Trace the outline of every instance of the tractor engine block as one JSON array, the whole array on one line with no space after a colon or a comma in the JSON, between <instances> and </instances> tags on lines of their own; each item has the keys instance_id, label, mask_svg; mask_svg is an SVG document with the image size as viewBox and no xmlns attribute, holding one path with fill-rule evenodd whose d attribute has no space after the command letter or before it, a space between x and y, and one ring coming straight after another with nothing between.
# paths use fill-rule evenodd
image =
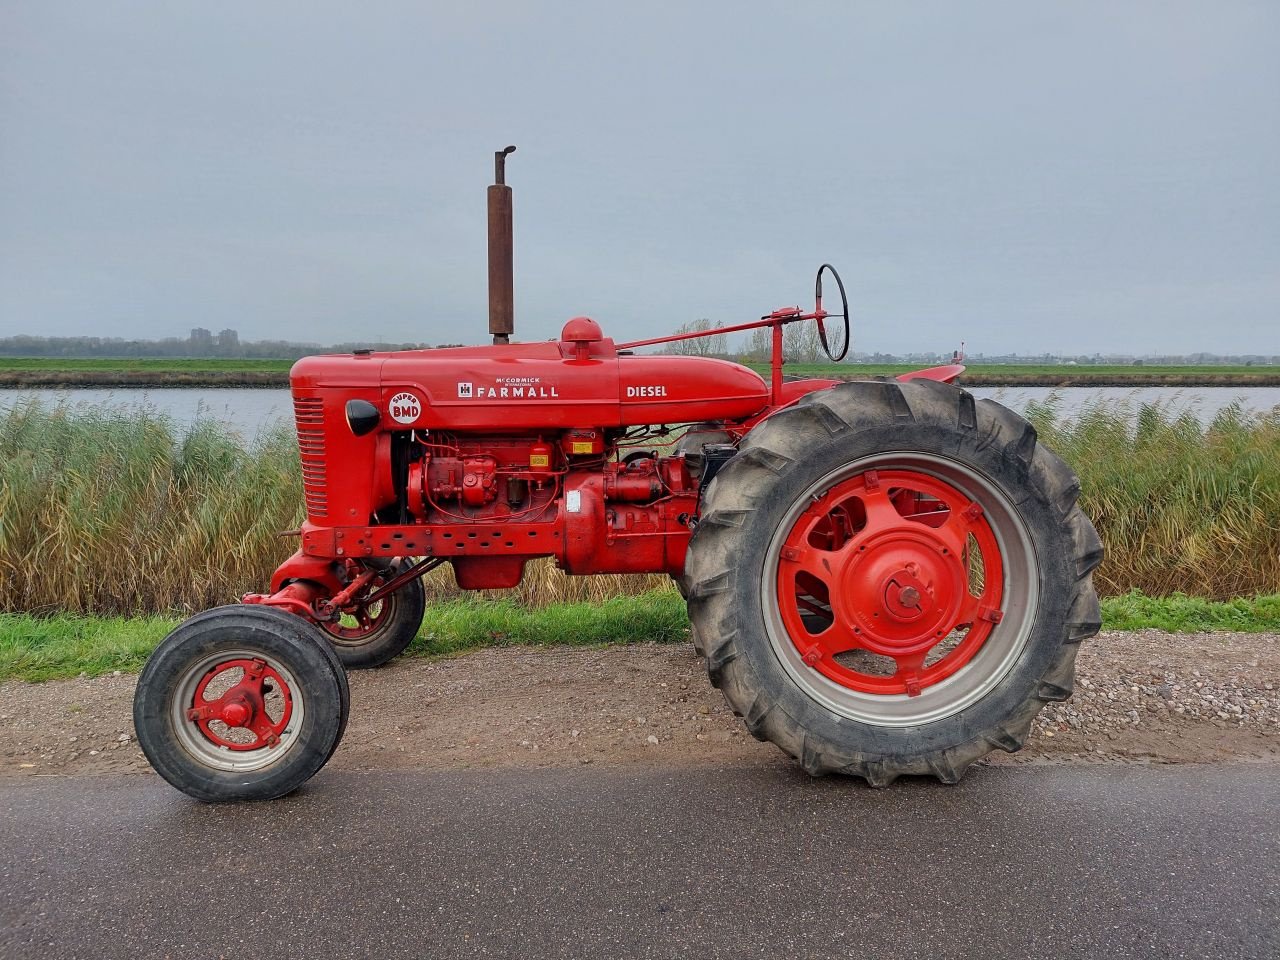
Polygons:
<instances>
[{"instance_id":1,"label":"tractor engine block","mask_svg":"<svg viewBox=\"0 0 1280 960\"><path fill-rule=\"evenodd\" d=\"M659 456L654 451L634 451L617 461L617 441L600 430L571 429L555 435L505 436L446 433L402 433L382 445L374 466L379 500L373 515L376 525L354 533L357 552L383 556L388 549L416 556L428 542L431 554L447 556L463 588L502 588L517 585L529 558L551 555L564 570L574 574L639 572L662 568L679 571L697 511L698 485L683 455ZM304 547L315 541L317 554L328 548L327 536L321 545L311 531L304 531ZM338 543L348 536L334 533L337 553L352 548Z\"/></svg>"}]
</instances>

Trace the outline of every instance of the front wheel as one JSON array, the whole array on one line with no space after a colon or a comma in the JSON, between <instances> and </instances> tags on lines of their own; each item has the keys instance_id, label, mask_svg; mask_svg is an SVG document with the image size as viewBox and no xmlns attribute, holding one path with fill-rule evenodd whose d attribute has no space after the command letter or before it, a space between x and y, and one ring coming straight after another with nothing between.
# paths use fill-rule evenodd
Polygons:
<instances>
[{"instance_id":1,"label":"front wheel","mask_svg":"<svg viewBox=\"0 0 1280 960\"><path fill-rule=\"evenodd\" d=\"M945 383L854 382L814 394L760 424L709 486L688 557L690 619L705 651L710 676L756 737L774 742L815 774L841 771L883 786L902 774L929 774L954 783L972 762L993 749L1020 749L1042 704L1070 696L1077 644L1101 626L1090 574L1103 555L1094 529L1075 503L1079 486L1067 465L1038 444L1032 427L1012 412Z\"/></svg>"},{"instance_id":2,"label":"front wheel","mask_svg":"<svg viewBox=\"0 0 1280 960\"><path fill-rule=\"evenodd\" d=\"M421 579L413 579L386 597L371 604L359 599L341 611L339 619L320 624L339 659L347 669L373 668L388 663L405 650L417 635L425 613L425 588ZM369 595L401 570L397 563L373 579L364 593Z\"/></svg>"},{"instance_id":3,"label":"front wheel","mask_svg":"<svg viewBox=\"0 0 1280 960\"><path fill-rule=\"evenodd\" d=\"M155 771L176 788L202 801L263 800L286 795L304 783L326 763L342 738L350 708L345 671L313 625L297 616L267 607L232 605L199 613L175 629L150 656L140 676L134 700L134 722L139 743Z\"/></svg>"}]
</instances>

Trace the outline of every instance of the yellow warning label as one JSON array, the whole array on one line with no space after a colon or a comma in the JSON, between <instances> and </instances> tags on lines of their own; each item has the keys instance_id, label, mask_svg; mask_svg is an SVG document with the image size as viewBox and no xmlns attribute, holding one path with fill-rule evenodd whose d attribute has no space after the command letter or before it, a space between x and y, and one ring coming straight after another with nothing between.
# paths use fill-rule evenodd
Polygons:
<instances>
[{"instance_id":1,"label":"yellow warning label","mask_svg":"<svg viewBox=\"0 0 1280 960\"><path fill-rule=\"evenodd\" d=\"M591 441L572 441L571 446L571 450L573 454L589 454L594 452L594 443Z\"/></svg>"},{"instance_id":2,"label":"yellow warning label","mask_svg":"<svg viewBox=\"0 0 1280 960\"><path fill-rule=\"evenodd\" d=\"M545 454L535 454L530 456L530 460L529 462L531 467L549 467L549 456Z\"/></svg>"}]
</instances>

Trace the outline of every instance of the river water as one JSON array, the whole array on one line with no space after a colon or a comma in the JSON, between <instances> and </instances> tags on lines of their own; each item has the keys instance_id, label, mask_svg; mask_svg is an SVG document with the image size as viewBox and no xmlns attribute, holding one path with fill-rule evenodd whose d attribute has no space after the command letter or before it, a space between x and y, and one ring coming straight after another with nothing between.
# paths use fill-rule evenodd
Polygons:
<instances>
[{"instance_id":1,"label":"river water","mask_svg":"<svg viewBox=\"0 0 1280 960\"><path fill-rule=\"evenodd\" d=\"M131 409L144 408L165 414L182 426L201 418L212 418L226 423L247 439L291 416L290 394L284 389L119 388L115 389L52 389L30 390L0 389L0 411L11 407L25 397L35 397L49 404L63 403L73 407L117 406ZM1238 401L1247 412L1266 413L1280 406L1280 387L1150 387L1136 388L1114 387L1065 388L1037 387L970 388L974 396L993 398L1020 412L1031 402L1055 398L1061 415L1069 418L1093 402L1125 404L1132 410L1143 404L1158 403L1175 412L1188 411L1206 422L1231 403Z\"/></svg>"}]
</instances>

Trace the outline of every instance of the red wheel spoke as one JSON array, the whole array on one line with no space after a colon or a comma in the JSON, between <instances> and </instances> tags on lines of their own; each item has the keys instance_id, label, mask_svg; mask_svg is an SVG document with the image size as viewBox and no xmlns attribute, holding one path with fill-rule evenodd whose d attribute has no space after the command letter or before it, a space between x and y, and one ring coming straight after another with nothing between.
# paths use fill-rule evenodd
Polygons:
<instances>
[{"instance_id":1,"label":"red wheel spoke","mask_svg":"<svg viewBox=\"0 0 1280 960\"><path fill-rule=\"evenodd\" d=\"M801 651L802 658L807 665L816 667L823 661L834 662L834 658L840 654L846 653L860 648L860 637L846 629L838 621L833 623L821 633L797 642L797 646Z\"/></svg>"},{"instance_id":2,"label":"red wheel spoke","mask_svg":"<svg viewBox=\"0 0 1280 960\"><path fill-rule=\"evenodd\" d=\"M902 683L908 696L917 696L921 691L921 678L927 651L920 652L908 655L900 655L894 658L898 665L893 678Z\"/></svg>"},{"instance_id":3,"label":"red wheel spoke","mask_svg":"<svg viewBox=\"0 0 1280 960\"><path fill-rule=\"evenodd\" d=\"M947 547L955 557L963 559L969 544L969 538L973 531L972 522L962 514L953 510L942 524L934 529L934 533L943 540Z\"/></svg>"},{"instance_id":4,"label":"red wheel spoke","mask_svg":"<svg viewBox=\"0 0 1280 960\"><path fill-rule=\"evenodd\" d=\"M278 732L277 725L272 722L264 709L255 712L247 727L258 739L263 744L274 744L278 739Z\"/></svg>"},{"instance_id":5,"label":"red wheel spoke","mask_svg":"<svg viewBox=\"0 0 1280 960\"><path fill-rule=\"evenodd\" d=\"M254 659L249 661L244 667L244 677L241 683L251 683L260 684L260 679L267 666L265 661L258 659Z\"/></svg>"},{"instance_id":6,"label":"red wheel spoke","mask_svg":"<svg viewBox=\"0 0 1280 960\"><path fill-rule=\"evenodd\" d=\"M824 652L831 657L862 648L862 640L859 634L849 629L837 621L832 626L815 639L820 643Z\"/></svg>"},{"instance_id":7,"label":"red wheel spoke","mask_svg":"<svg viewBox=\"0 0 1280 960\"><path fill-rule=\"evenodd\" d=\"M211 720L221 720L224 707L238 698L239 685L231 688L215 699L211 700L199 700L188 713L190 719ZM191 714L197 714L193 718Z\"/></svg>"},{"instance_id":8,"label":"red wheel spoke","mask_svg":"<svg viewBox=\"0 0 1280 960\"><path fill-rule=\"evenodd\" d=\"M781 559L781 568L793 576L803 572L813 577L830 590L838 581L843 565L842 559L835 553L802 546L788 546L783 549Z\"/></svg>"},{"instance_id":9,"label":"red wheel spoke","mask_svg":"<svg viewBox=\"0 0 1280 960\"><path fill-rule=\"evenodd\" d=\"M866 525L862 534L872 534L901 525L905 521L882 484L878 483L874 486L867 486L861 497L866 514ZM855 542L861 537L854 537Z\"/></svg>"},{"instance_id":10,"label":"red wheel spoke","mask_svg":"<svg viewBox=\"0 0 1280 960\"><path fill-rule=\"evenodd\" d=\"M987 596L993 591L988 590L980 597L967 596L958 614L956 626L965 626L977 623L984 619L991 619L990 611L996 608L990 606ZM999 617L997 613L997 622Z\"/></svg>"}]
</instances>

